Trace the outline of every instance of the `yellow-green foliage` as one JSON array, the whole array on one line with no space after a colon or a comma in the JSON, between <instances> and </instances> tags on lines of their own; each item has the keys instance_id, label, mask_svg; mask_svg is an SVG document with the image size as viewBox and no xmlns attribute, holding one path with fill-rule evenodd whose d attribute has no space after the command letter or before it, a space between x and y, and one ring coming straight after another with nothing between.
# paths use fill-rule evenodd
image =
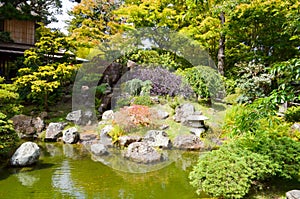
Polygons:
<instances>
[{"instance_id":1,"label":"yellow-green foliage","mask_svg":"<svg viewBox=\"0 0 300 199\"><path fill-rule=\"evenodd\" d=\"M0 111L4 113L10 117L11 116L19 112L21 107L18 103L19 95L17 92L17 89L15 85L13 84L5 84L4 81L5 79L0 76Z\"/></svg>"},{"instance_id":2,"label":"yellow-green foliage","mask_svg":"<svg viewBox=\"0 0 300 199\"><path fill-rule=\"evenodd\" d=\"M4 155L9 152L9 150L16 145L16 143L18 140L18 136L15 131L13 127L12 121L8 120L6 115L0 112L0 155Z\"/></svg>"},{"instance_id":3,"label":"yellow-green foliage","mask_svg":"<svg viewBox=\"0 0 300 199\"><path fill-rule=\"evenodd\" d=\"M112 138L112 141L115 145L118 141L118 138L121 136L125 135L125 131L118 125L113 125L113 129L107 134Z\"/></svg>"}]
</instances>

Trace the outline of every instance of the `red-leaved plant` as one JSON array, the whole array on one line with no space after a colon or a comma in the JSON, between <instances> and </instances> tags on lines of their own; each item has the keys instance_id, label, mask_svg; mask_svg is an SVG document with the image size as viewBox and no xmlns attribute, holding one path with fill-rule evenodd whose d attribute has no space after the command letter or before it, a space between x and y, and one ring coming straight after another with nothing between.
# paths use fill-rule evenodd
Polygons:
<instances>
[{"instance_id":1,"label":"red-leaved plant","mask_svg":"<svg viewBox=\"0 0 300 199\"><path fill-rule=\"evenodd\" d=\"M126 106L122 108L117 112L116 111L114 122L119 125L127 132L131 132L136 130L141 127L154 127L158 124L156 119L157 113L147 106L139 105L133 105L131 106Z\"/></svg>"}]
</instances>

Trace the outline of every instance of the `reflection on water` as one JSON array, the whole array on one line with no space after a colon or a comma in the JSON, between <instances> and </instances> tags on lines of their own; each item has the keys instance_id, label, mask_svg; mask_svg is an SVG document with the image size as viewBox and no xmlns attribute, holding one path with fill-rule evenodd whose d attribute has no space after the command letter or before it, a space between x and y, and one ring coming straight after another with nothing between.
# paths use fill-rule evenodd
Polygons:
<instances>
[{"instance_id":1,"label":"reflection on water","mask_svg":"<svg viewBox=\"0 0 300 199\"><path fill-rule=\"evenodd\" d=\"M52 177L52 181L53 187L58 189L61 193L66 194L72 197L80 198L84 198L85 196L84 192L80 187L76 187L72 180L71 175L71 168L69 164L68 160L64 160L60 168L56 169Z\"/></svg>"},{"instance_id":2,"label":"reflection on water","mask_svg":"<svg viewBox=\"0 0 300 199\"><path fill-rule=\"evenodd\" d=\"M198 198L193 188L189 185L188 174L191 168L198 157L198 153L183 153L178 156L180 160L176 161L161 169L146 173L140 174L135 174L113 169L109 166L97 161L93 161L91 157L84 147L81 148L77 145L63 145L55 143L41 143L42 152L39 163L33 167L20 169L4 168L0 169L0 199L21 199L26 198L35 199L72 198L127 199L162 198L183 199ZM120 163L120 159L116 158L115 163Z\"/></svg>"},{"instance_id":3,"label":"reflection on water","mask_svg":"<svg viewBox=\"0 0 300 199\"><path fill-rule=\"evenodd\" d=\"M21 184L24 186L32 187L34 184L40 180L40 178L30 174L31 173L20 172L22 173L18 173L15 175Z\"/></svg>"}]
</instances>

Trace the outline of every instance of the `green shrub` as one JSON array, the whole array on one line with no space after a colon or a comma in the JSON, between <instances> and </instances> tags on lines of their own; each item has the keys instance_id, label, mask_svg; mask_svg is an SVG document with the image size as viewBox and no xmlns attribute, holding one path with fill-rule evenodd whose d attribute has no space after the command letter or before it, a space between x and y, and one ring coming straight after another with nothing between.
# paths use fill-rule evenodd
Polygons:
<instances>
[{"instance_id":1,"label":"green shrub","mask_svg":"<svg viewBox=\"0 0 300 199\"><path fill-rule=\"evenodd\" d=\"M150 91L152 87L151 86L152 84L150 80L143 81L139 79L133 79L126 82L125 81L124 90L125 92L133 96L146 95L150 95Z\"/></svg>"},{"instance_id":2,"label":"green shrub","mask_svg":"<svg viewBox=\"0 0 300 199\"><path fill-rule=\"evenodd\" d=\"M113 125L113 128L108 134L112 139L113 144L116 144L118 141L119 137L125 135L125 131L118 125Z\"/></svg>"},{"instance_id":3,"label":"green shrub","mask_svg":"<svg viewBox=\"0 0 300 199\"><path fill-rule=\"evenodd\" d=\"M139 105L150 106L154 104L150 96L148 95L144 96L137 96L133 98L133 100L132 104Z\"/></svg>"},{"instance_id":4,"label":"green shrub","mask_svg":"<svg viewBox=\"0 0 300 199\"><path fill-rule=\"evenodd\" d=\"M251 182L255 179L259 179L263 178L265 173L268 174L272 172L271 163L267 156L254 153L246 149L240 148L233 145L222 147L219 150L213 151L199 158L198 164L193 169L189 176L192 185L197 189L197 193L204 192L214 197L227 198L243 198L248 193L251 186Z\"/></svg>"},{"instance_id":5,"label":"green shrub","mask_svg":"<svg viewBox=\"0 0 300 199\"><path fill-rule=\"evenodd\" d=\"M245 135L250 133L254 133L259 130L264 130L273 127L275 124L280 122L276 117L276 106L270 102L271 98L260 98L255 101L251 104L241 104L233 106L227 110L223 127L224 135L232 137Z\"/></svg>"},{"instance_id":6,"label":"green shrub","mask_svg":"<svg viewBox=\"0 0 300 199\"><path fill-rule=\"evenodd\" d=\"M296 107L289 107L285 113L285 117L284 115L286 121L291 122L299 122L300 120L300 106Z\"/></svg>"},{"instance_id":7,"label":"green shrub","mask_svg":"<svg viewBox=\"0 0 300 199\"><path fill-rule=\"evenodd\" d=\"M0 78L0 111L5 114L9 117L11 117L14 115L19 113L22 107L19 103L18 98L19 100L19 94L17 93L17 89L15 85L13 84L7 84L3 83L5 79L1 77Z\"/></svg>"},{"instance_id":8,"label":"green shrub","mask_svg":"<svg viewBox=\"0 0 300 199\"><path fill-rule=\"evenodd\" d=\"M227 198L242 198L248 193L250 188L254 185L254 181L258 181L262 182L267 179L278 177L286 179L295 179L299 176L300 158L300 143L293 140L287 137L280 137L277 135L273 135L267 132L261 132L254 136L246 136L231 143L223 146L218 150L210 152L199 158L198 164L193 169L189 177L193 186L197 188L197 193L204 192L214 197Z\"/></svg>"},{"instance_id":9,"label":"green shrub","mask_svg":"<svg viewBox=\"0 0 300 199\"><path fill-rule=\"evenodd\" d=\"M6 115L0 112L0 156L6 155L16 144L18 140L18 136L13 127L12 123L13 122L8 120Z\"/></svg>"}]
</instances>

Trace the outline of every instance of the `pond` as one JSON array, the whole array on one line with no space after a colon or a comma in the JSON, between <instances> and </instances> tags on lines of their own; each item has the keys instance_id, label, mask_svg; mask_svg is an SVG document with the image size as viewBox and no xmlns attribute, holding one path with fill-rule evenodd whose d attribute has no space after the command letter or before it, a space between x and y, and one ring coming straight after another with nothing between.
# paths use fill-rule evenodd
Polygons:
<instances>
[{"instance_id":1,"label":"pond","mask_svg":"<svg viewBox=\"0 0 300 199\"><path fill-rule=\"evenodd\" d=\"M78 145L64 145L56 143L41 143L42 152L39 163L33 167L21 168L2 168L0 171L0 199L25 198L37 198L41 199L46 198L92 198L111 199L115 198L128 199L151 198L155 199L160 198L184 199L199 198L205 198L205 195L199 196L195 193L195 189L189 184L188 175L199 156L199 152L183 152L178 160L161 169L145 173L129 173L116 170L100 162L93 161L89 153L85 148Z\"/></svg>"}]
</instances>

